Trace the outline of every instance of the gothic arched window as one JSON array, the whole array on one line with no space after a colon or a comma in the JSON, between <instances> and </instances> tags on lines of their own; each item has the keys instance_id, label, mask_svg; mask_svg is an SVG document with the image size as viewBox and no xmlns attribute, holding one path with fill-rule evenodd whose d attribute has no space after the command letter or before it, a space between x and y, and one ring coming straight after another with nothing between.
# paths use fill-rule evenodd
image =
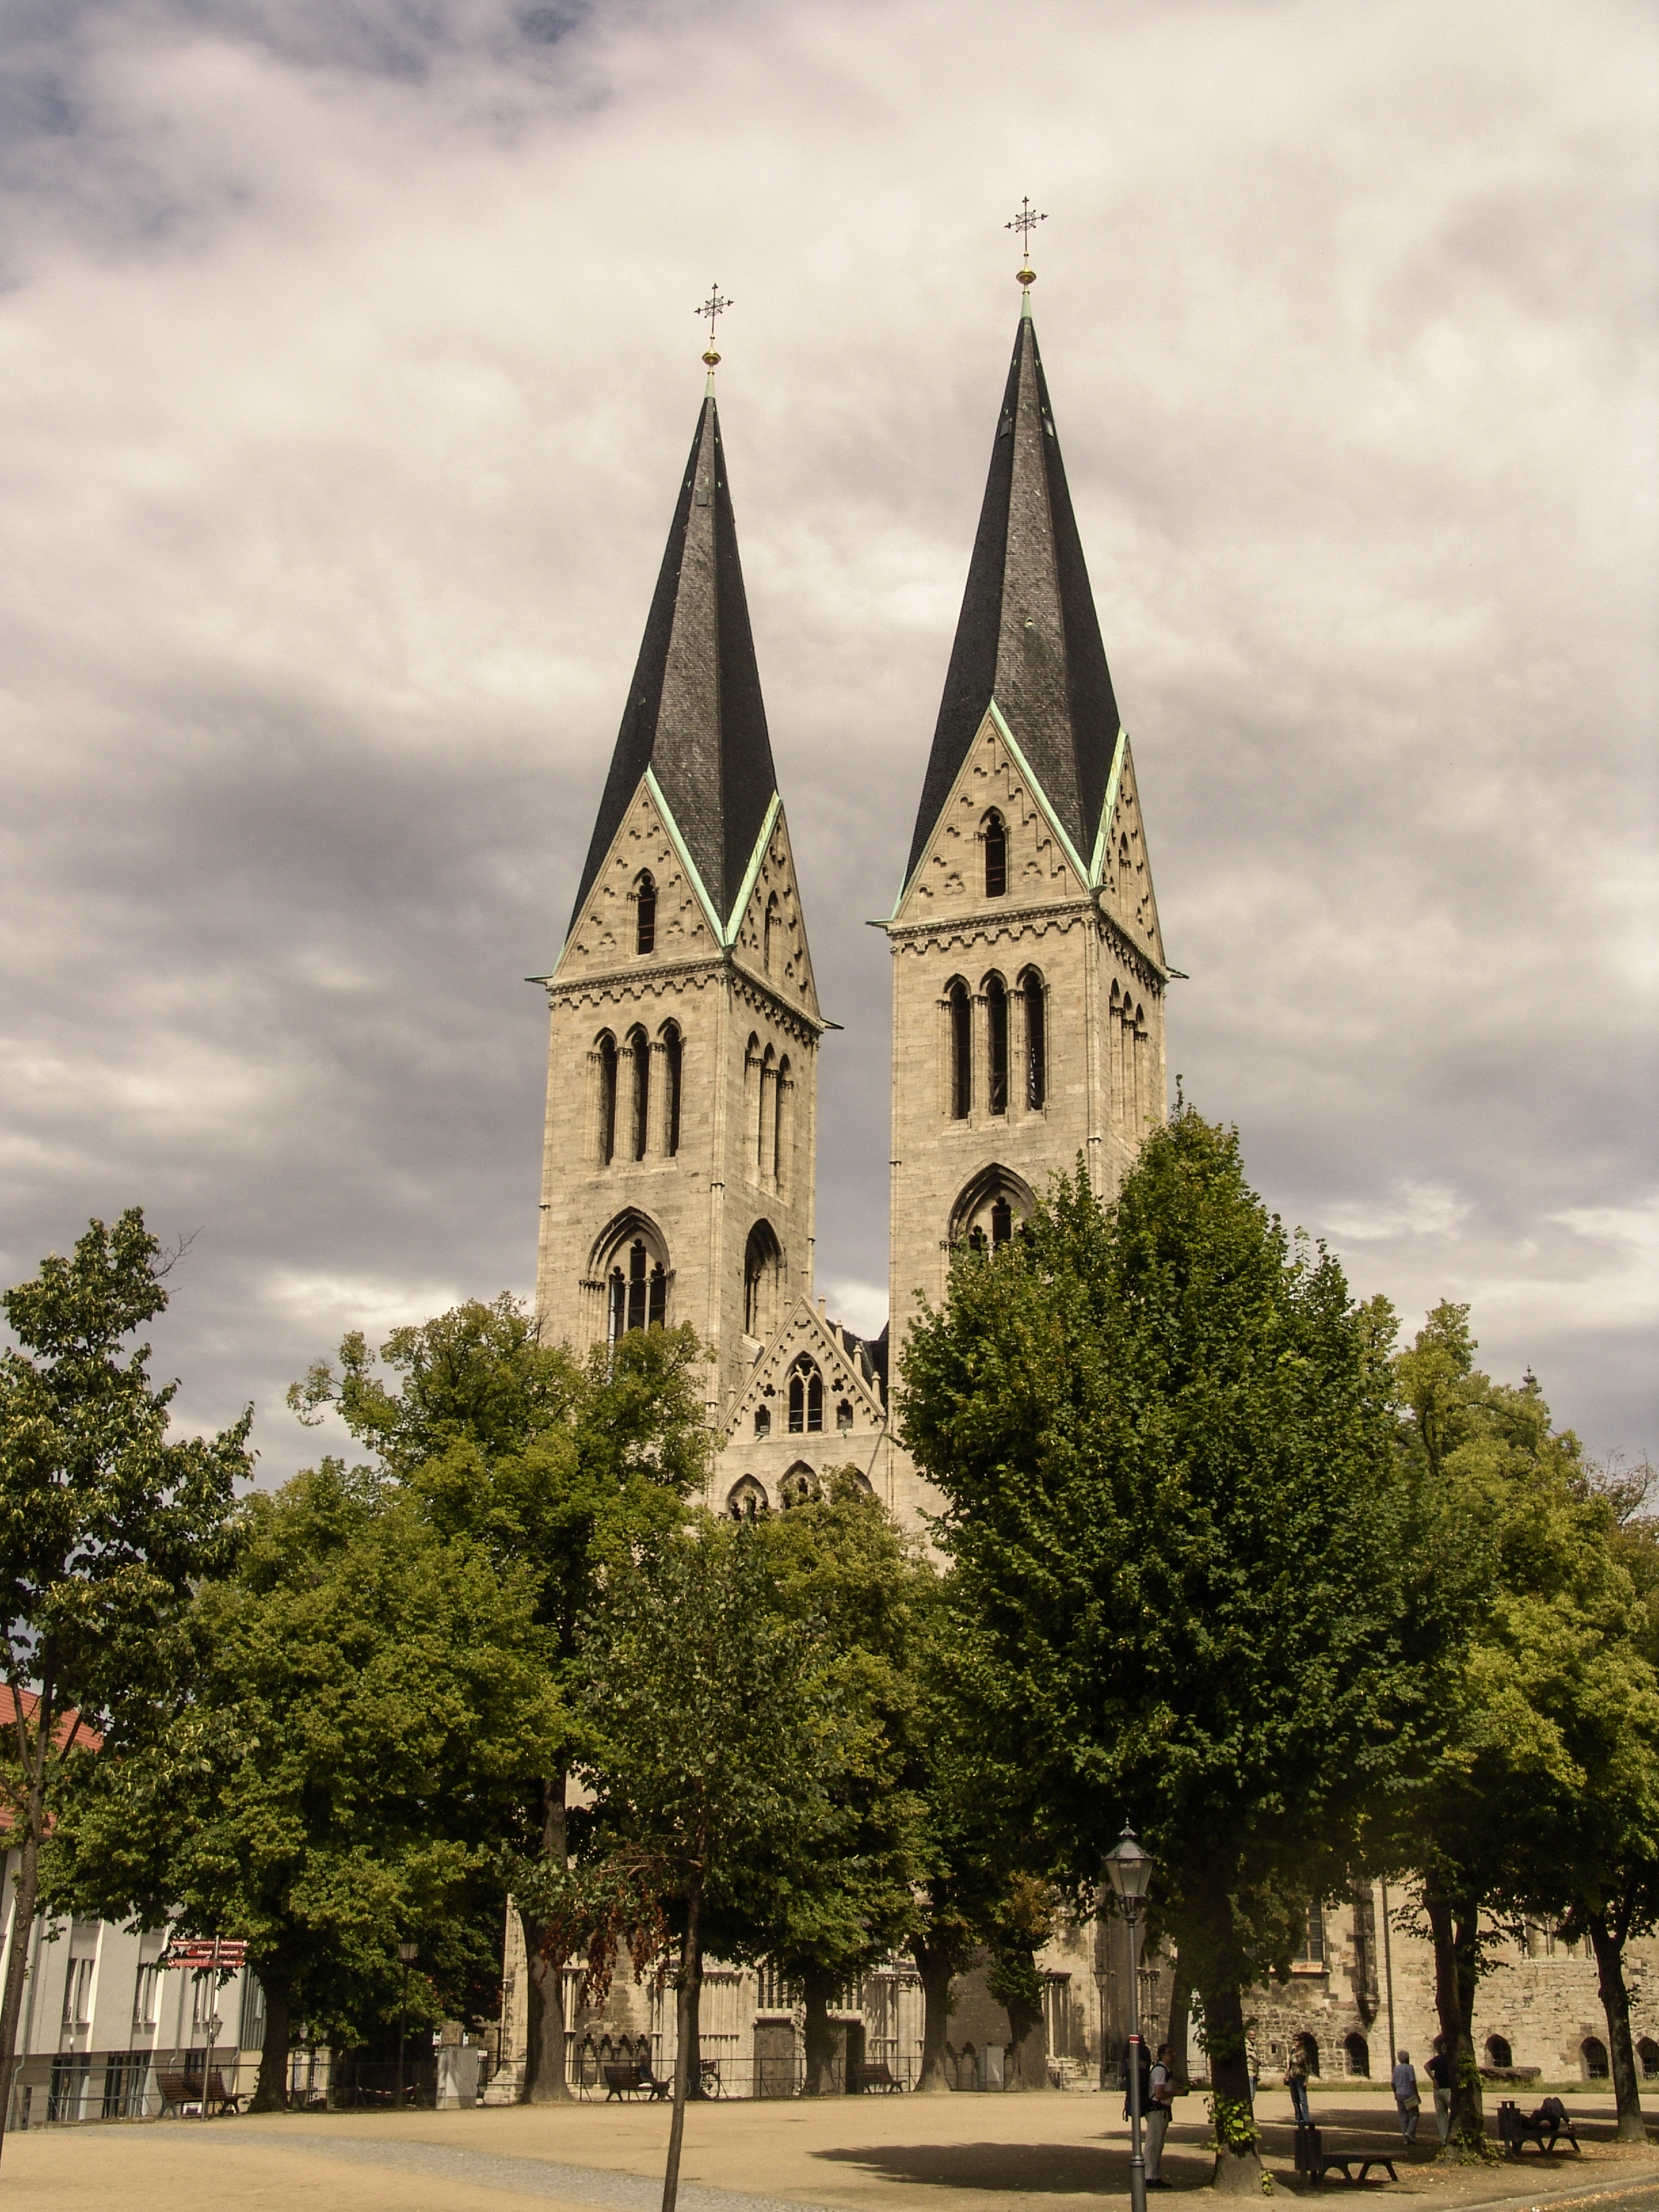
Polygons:
<instances>
[{"instance_id":1,"label":"gothic arched window","mask_svg":"<svg viewBox=\"0 0 1659 2212\"><path fill-rule=\"evenodd\" d=\"M966 985L958 979L949 987L947 996L950 1056L949 1110L951 1119L967 1120L972 1104L972 1017L971 1002Z\"/></svg>"},{"instance_id":2,"label":"gothic arched window","mask_svg":"<svg viewBox=\"0 0 1659 2212\"><path fill-rule=\"evenodd\" d=\"M774 973L778 934L781 928L781 911L777 896L774 893L769 899L764 915L763 935L763 965L764 972L769 976Z\"/></svg>"},{"instance_id":3,"label":"gothic arched window","mask_svg":"<svg viewBox=\"0 0 1659 2212\"><path fill-rule=\"evenodd\" d=\"M771 1423L771 1413L769 1407L763 1405L757 1407L754 1416L753 1434L757 1438L763 1438L769 1436Z\"/></svg>"},{"instance_id":4,"label":"gothic arched window","mask_svg":"<svg viewBox=\"0 0 1659 2212\"><path fill-rule=\"evenodd\" d=\"M642 955L653 953L655 945L657 894L653 878L648 871L642 872L636 880L635 890L636 920L636 953Z\"/></svg>"},{"instance_id":5,"label":"gothic arched window","mask_svg":"<svg viewBox=\"0 0 1659 2212\"><path fill-rule=\"evenodd\" d=\"M647 1157L649 1130L650 1044L644 1028L637 1027L630 1032L628 1040L631 1073L631 1096L629 1121L629 1157L637 1161Z\"/></svg>"},{"instance_id":6,"label":"gothic arched window","mask_svg":"<svg viewBox=\"0 0 1659 2212\"><path fill-rule=\"evenodd\" d=\"M664 1059L664 1150L670 1158L678 1153L680 1133L684 1048L682 1033L677 1024L671 1021L664 1026L661 1035Z\"/></svg>"},{"instance_id":7,"label":"gothic arched window","mask_svg":"<svg viewBox=\"0 0 1659 2212\"><path fill-rule=\"evenodd\" d=\"M986 978L983 987L987 1010L988 1073L988 1111L994 1115L1007 1112L1008 1040L1008 999L1002 976L994 973Z\"/></svg>"},{"instance_id":8,"label":"gothic arched window","mask_svg":"<svg viewBox=\"0 0 1659 2212\"><path fill-rule=\"evenodd\" d=\"M769 1224L763 1219L755 1223L749 1234L744 1252L744 1333L751 1338L764 1340L777 1325L777 1290L781 1271L781 1255L776 1237Z\"/></svg>"},{"instance_id":9,"label":"gothic arched window","mask_svg":"<svg viewBox=\"0 0 1659 2212\"><path fill-rule=\"evenodd\" d=\"M993 1203L991 1209L991 1243L994 1249L998 1248L1008 1242L1012 1231L1012 1214L1010 1202L1006 1195L1000 1195Z\"/></svg>"},{"instance_id":10,"label":"gothic arched window","mask_svg":"<svg viewBox=\"0 0 1659 2212\"><path fill-rule=\"evenodd\" d=\"M1027 969L1019 981L1024 1014L1026 1108L1031 1112L1042 1109L1046 1097L1046 1005L1042 978L1035 969Z\"/></svg>"},{"instance_id":11,"label":"gothic arched window","mask_svg":"<svg viewBox=\"0 0 1659 2212\"><path fill-rule=\"evenodd\" d=\"M793 1091L790 1060L786 1054L777 1061L776 1090L773 1120L773 1152L771 1165L774 1186L781 1194L787 1188L793 1148Z\"/></svg>"},{"instance_id":12,"label":"gothic arched window","mask_svg":"<svg viewBox=\"0 0 1659 2212\"><path fill-rule=\"evenodd\" d=\"M836 1408L836 1427L839 1433L845 1434L850 1432L854 1423L854 1410L850 1401L844 1399L838 1402Z\"/></svg>"},{"instance_id":13,"label":"gothic arched window","mask_svg":"<svg viewBox=\"0 0 1659 2212\"><path fill-rule=\"evenodd\" d=\"M639 1229L613 1249L611 1259L605 1273L606 1340L613 1345L628 1332L666 1323L666 1270L658 1249Z\"/></svg>"},{"instance_id":14,"label":"gothic arched window","mask_svg":"<svg viewBox=\"0 0 1659 2212\"><path fill-rule=\"evenodd\" d=\"M785 1474L779 1486L780 1502L785 1510L815 1501L821 1494L817 1479L813 1470L804 1462L797 1462Z\"/></svg>"},{"instance_id":15,"label":"gothic arched window","mask_svg":"<svg viewBox=\"0 0 1659 2212\"><path fill-rule=\"evenodd\" d=\"M597 1044L597 1118L596 1146L600 1164L610 1165L615 1152L617 1060L616 1039L607 1031L601 1036Z\"/></svg>"},{"instance_id":16,"label":"gothic arched window","mask_svg":"<svg viewBox=\"0 0 1659 2212\"><path fill-rule=\"evenodd\" d=\"M1006 894L1007 884L1007 856L1006 825L1000 813L993 809L984 818L981 827L984 856L984 885L986 896L1000 896Z\"/></svg>"},{"instance_id":17,"label":"gothic arched window","mask_svg":"<svg viewBox=\"0 0 1659 2212\"><path fill-rule=\"evenodd\" d=\"M755 1520L766 1515L769 1510L764 1486L754 1476L744 1474L732 1486L726 1503L726 1513L733 1520Z\"/></svg>"},{"instance_id":18,"label":"gothic arched window","mask_svg":"<svg viewBox=\"0 0 1659 2212\"><path fill-rule=\"evenodd\" d=\"M823 1424L823 1389L822 1375L815 1364L804 1354L791 1370L788 1394L788 1425L790 1433L821 1432Z\"/></svg>"}]
</instances>

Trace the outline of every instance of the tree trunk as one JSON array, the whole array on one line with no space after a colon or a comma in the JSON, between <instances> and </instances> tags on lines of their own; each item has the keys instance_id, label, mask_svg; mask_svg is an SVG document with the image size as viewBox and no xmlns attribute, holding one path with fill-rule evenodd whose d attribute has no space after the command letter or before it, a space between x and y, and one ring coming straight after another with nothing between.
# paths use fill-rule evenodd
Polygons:
<instances>
[{"instance_id":1,"label":"tree trunk","mask_svg":"<svg viewBox=\"0 0 1659 2212\"><path fill-rule=\"evenodd\" d=\"M915 2086L918 2092L942 2092L951 2088L945 2062L950 1991L954 1971L949 1947L917 1939L911 1947L922 1986L924 2001L924 2029L921 2075Z\"/></svg>"},{"instance_id":2,"label":"tree trunk","mask_svg":"<svg viewBox=\"0 0 1659 2212\"><path fill-rule=\"evenodd\" d=\"M828 2013L828 2002L835 1987L825 1977L808 1971L804 1978L804 2044L805 2076L802 2094L810 2098L834 2094L831 2074L833 2050Z\"/></svg>"},{"instance_id":3,"label":"tree trunk","mask_svg":"<svg viewBox=\"0 0 1659 2212\"><path fill-rule=\"evenodd\" d=\"M1599 1990L1607 2026L1609 2057L1616 2100L1619 2140L1644 2142L1646 2139L1629 2017L1629 1998L1622 1972L1624 1928L1604 1913L1589 1917L1587 1923L1598 1967Z\"/></svg>"},{"instance_id":4,"label":"tree trunk","mask_svg":"<svg viewBox=\"0 0 1659 2212\"><path fill-rule=\"evenodd\" d=\"M279 1987L268 1969L259 1975L264 2002L264 2021L258 2075L250 2110L260 2112L286 2110L289 2100L289 2058L292 2026L291 1988L285 1976Z\"/></svg>"},{"instance_id":5,"label":"tree trunk","mask_svg":"<svg viewBox=\"0 0 1659 2212\"><path fill-rule=\"evenodd\" d=\"M3 1997L0 2002L0 2144L10 2123L17 2031L27 1971L38 1889L39 1829L32 1801L21 1850L21 1861L15 1883L12 1937Z\"/></svg>"},{"instance_id":6,"label":"tree trunk","mask_svg":"<svg viewBox=\"0 0 1659 2212\"><path fill-rule=\"evenodd\" d=\"M563 1956L548 1957L543 1951L547 1929L526 1913L521 1914L526 1952L526 2057L521 2101L532 2105L569 2100L572 2094L567 2077ZM562 1771L542 1784L542 1847L544 1858L562 1873L568 1869L567 1776Z\"/></svg>"},{"instance_id":7,"label":"tree trunk","mask_svg":"<svg viewBox=\"0 0 1659 2212\"><path fill-rule=\"evenodd\" d=\"M694 1877L688 1894L686 1923L677 1991L677 2048L672 2094L672 2116L660 2212L676 2212L686 2100L697 2068L697 2013L702 1975L700 1916L702 1896L701 1876Z\"/></svg>"},{"instance_id":8,"label":"tree trunk","mask_svg":"<svg viewBox=\"0 0 1659 2212\"><path fill-rule=\"evenodd\" d=\"M1006 2086L1025 2091L1046 2091L1049 2089L1046 2027L1042 2009L1015 1998L1006 2005L1009 2021L1011 2042ZM1028 1948L1015 1954L1022 1966L1035 1972L1034 1953Z\"/></svg>"},{"instance_id":9,"label":"tree trunk","mask_svg":"<svg viewBox=\"0 0 1659 2212\"><path fill-rule=\"evenodd\" d=\"M1183 2094L1188 2090L1188 2050L1190 2035L1191 1983L1176 1954L1171 1954L1172 1983L1166 2039L1172 2049L1172 2074L1177 2092Z\"/></svg>"},{"instance_id":10,"label":"tree trunk","mask_svg":"<svg viewBox=\"0 0 1659 2212\"><path fill-rule=\"evenodd\" d=\"M1434 1955L1436 2007L1443 2050L1451 2061L1453 2082L1448 2143L1485 2142L1484 2108L1472 2033L1473 2006L1479 1969L1478 1915L1474 1911L1460 1916L1449 1893L1435 1876L1424 1881L1423 1899L1431 1929Z\"/></svg>"},{"instance_id":11,"label":"tree trunk","mask_svg":"<svg viewBox=\"0 0 1659 2212\"><path fill-rule=\"evenodd\" d=\"M1241 2125L1251 2119L1252 2107L1247 2043L1240 1990L1236 1984L1201 1989L1210 2069L1212 2110L1218 2147L1212 2186L1220 2193L1260 2195L1262 2167L1254 2140L1243 2143L1228 2141L1228 2123Z\"/></svg>"}]
</instances>

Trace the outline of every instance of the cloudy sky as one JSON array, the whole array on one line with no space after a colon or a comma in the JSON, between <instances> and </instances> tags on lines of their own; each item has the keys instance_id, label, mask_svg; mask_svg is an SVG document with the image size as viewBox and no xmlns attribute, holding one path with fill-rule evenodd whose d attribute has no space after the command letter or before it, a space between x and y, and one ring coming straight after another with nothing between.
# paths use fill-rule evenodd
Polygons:
<instances>
[{"instance_id":1,"label":"cloudy sky","mask_svg":"<svg viewBox=\"0 0 1659 2212\"><path fill-rule=\"evenodd\" d=\"M192 1424L255 1400L266 1480L315 1450L281 1407L283 1386L352 1324L371 1331L532 1279L545 1013L528 976L556 956L702 388L696 304L715 277L728 294L721 412L767 702L825 1011L847 1026L823 1054L819 1285L855 1326L884 1310L888 952L866 921L890 908L943 677L1018 303L1006 219L1025 191L1043 209L1036 310L1075 501L1139 775L1174 986L1170 1063L1206 1114L1237 1121L1257 1184L1413 1321L1439 1295L1467 1299L1495 1372L1532 1367L1595 1450L1659 1448L1659 1180L1654 1163L1659 18L1646 0L102 0L0 3L0 1275L15 1281L98 1214L140 1201L163 1235L198 1232L157 1346Z\"/></svg>"}]
</instances>

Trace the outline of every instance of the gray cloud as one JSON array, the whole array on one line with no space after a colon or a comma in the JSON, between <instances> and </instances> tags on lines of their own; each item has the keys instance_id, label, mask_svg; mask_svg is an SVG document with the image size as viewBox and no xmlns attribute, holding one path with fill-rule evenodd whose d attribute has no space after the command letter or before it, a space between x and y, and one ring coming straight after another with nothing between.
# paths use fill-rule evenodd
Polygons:
<instances>
[{"instance_id":1,"label":"gray cloud","mask_svg":"<svg viewBox=\"0 0 1659 2212\"><path fill-rule=\"evenodd\" d=\"M1003 221L1023 190L1041 196L1038 323L1119 696L1133 734L1176 988L1171 1059L1206 1112L1238 1121L1258 1183L1412 1317L1438 1294L1469 1298L1493 1367L1535 1366L1557 1409L1601 1449L1657 1443L1652 1349L1659 1285L1650 908L1654 817L1656 29L1639 5L1038 4L1021 15L957 4L266 7L13 8L0 100L0 739L4 753L0 1267L12 1280L96 1212L141 1200L162 1231L200 1229L158 1345L196 1421L255 1397L269 1474L311 1449L279 1407L282 1385L336 1337L532 1279L544 1013L523 977L550 965L593 813L701 383L693 307L712 274L732 294L721 403L763 673L826 1010L819 1280L866 1325L884 1296L887 951L864 921L890 908L942 679L1017 304Z\"/></svg>"}]
</instances>

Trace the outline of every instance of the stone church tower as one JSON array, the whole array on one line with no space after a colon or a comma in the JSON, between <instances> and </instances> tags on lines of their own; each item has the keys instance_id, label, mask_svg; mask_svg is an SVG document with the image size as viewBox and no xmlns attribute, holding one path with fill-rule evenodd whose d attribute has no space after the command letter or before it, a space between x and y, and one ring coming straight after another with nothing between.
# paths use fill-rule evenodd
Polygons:
<instances>
[{"instance_id":1,"label":"stone church tower","mask_svg":"<svg viewBox=\"0 0 1659 2212\"><path fill-rule=\"evenodd\" d=\"M692 1323L714 1357L708 1395L714 1418L725 1415L761 1349L811 1285L817 1048L823 1030L755 657L711 374L565 944L547 985L551 1016L537 1296L543 1334L580 1349L657 1322Z\"/></svg>"},{"instance_id":2,"label":"stone church tower","mask_svg":"<svg viewBox=\"0 0 1659 2212\"><path fill-rule=\"evenodd\" d=\"M937 1307L945 1297L951 1247L964 1239L994 1246L1011 1235L1052 1174L1085 1161L1097 1190L1112 1192L1164 1104L1164 957L1127 734L1120 721L1035 332L1027 289L992 453L989 474L902 887L887 928L894 959L890 1329L896 1347L917 1314L919 1292ZM896 1453L887 1489L896 1505L910 1502L903 1463Z\"/></svg>"}]
</instances>

